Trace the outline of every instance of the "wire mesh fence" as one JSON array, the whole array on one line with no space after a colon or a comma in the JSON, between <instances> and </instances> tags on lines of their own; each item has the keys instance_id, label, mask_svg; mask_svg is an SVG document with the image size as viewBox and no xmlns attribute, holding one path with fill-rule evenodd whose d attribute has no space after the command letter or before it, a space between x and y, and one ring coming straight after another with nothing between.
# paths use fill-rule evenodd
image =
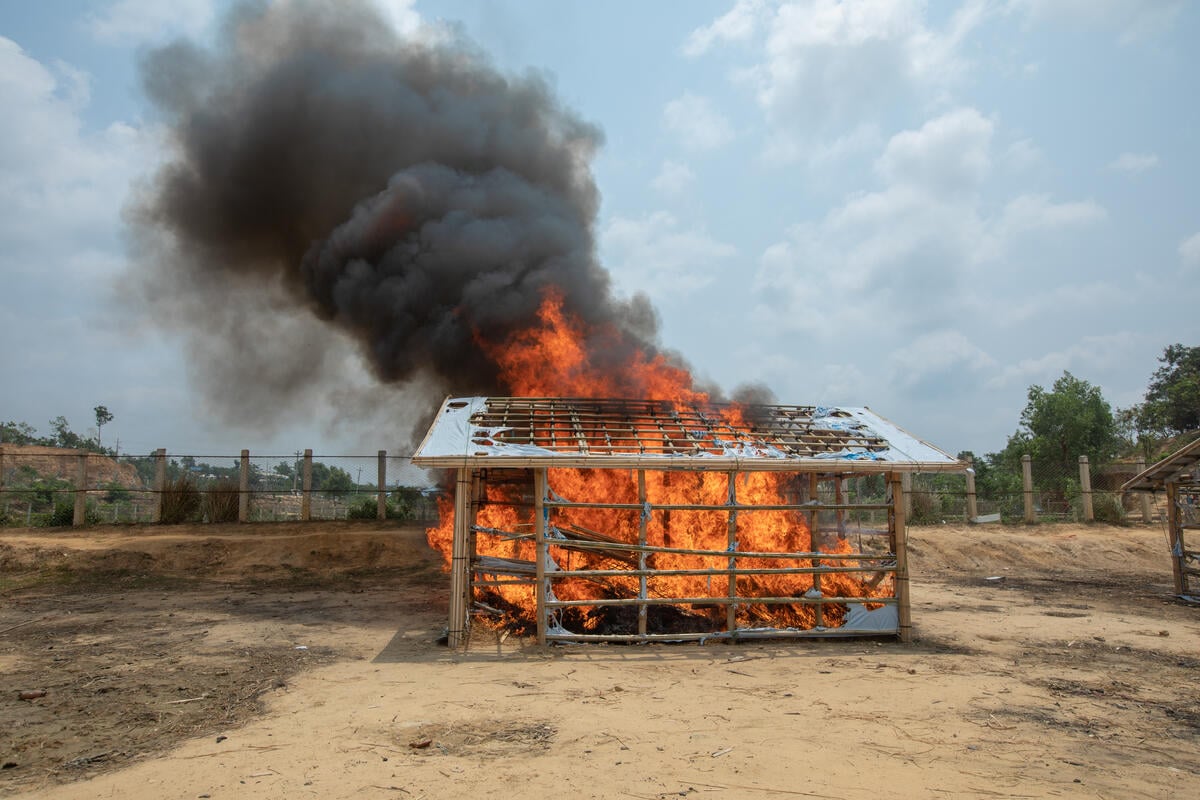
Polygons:
<instances>
[{"instance_id":1,"label":"wire mesh fence","mask_svg":"<svg viewBox=\"0 0 1200 800\"><path fill-rule=\"evenodd\" d=\"M112 456L51 448L7 445L0 449L0 524L15 526L65 526L74 524L189 523L252 521L387 519L426 522L437 521L437 490L423 486L423 472L413 469L408 455L317 455L305 450L282 454L203 455L160 453Z\"/></svg>"},{"instance_id":2,"label":"wire mesh fence","mask_svg":"<svg viewBox=\"0 0 1200 800\"><path fill-rule=\"evenodd\" d=\"M425 474L412 468L408 454L324 455L299 450L280 454L244 453L211 455L156 453L114 456L44 447L4 445L0 450L0 523L12 526L53 526L111 523L392 519L434 523L438 515L438 490L425 487ZM906 514L911 525L991 521L1009 523L1082 521L1149 522L1162 512L1144 496L1123 496L1119 486L1142 469L1140 464L1094 466L1085 462L1026 458L1022 463L979 462L971 472L906 475ZM883 475L862 475L844 479L841 490L849 504L886 503L887 483ZM871 531L886 523L883 511L850 510L831 522L842 532Z\"/></svg>"}]
</instances>

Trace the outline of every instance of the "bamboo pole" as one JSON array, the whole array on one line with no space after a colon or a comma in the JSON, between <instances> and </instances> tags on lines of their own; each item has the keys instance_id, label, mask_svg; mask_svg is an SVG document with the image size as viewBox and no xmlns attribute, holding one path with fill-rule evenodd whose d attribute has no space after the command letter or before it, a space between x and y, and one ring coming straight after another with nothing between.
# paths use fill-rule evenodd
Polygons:
<instances>
[{"instance_id":1,"label":"bamboo pole","mask_svg":"<svg viewBox=\"0 0 1200 800\"><path fill-rule=\"evenodd\" d=\"M896 557L895 578L895 594L898 616L898 634L901 642L910 643L912 639L909 577L907 559L907 534L903 484L893 473L892 484L894 508L892 520L894 535L894 553Z\"/></svg>"},{"instance_id":2,"label":"bamboo pole","mask_svg":"<svg viewBox=\"0 0 1200 800\"><path fill-rule=\"evenodd\" d=\"M382 521L387 519L387 455L386 450L379 450L377 454L377 519Z\"/></svg>"},{"instance_id":3,"label":"bamboo pole","mask_svg":"<svg viewBox=\"0 0 1200 800\"><path fill-rule=\"evenodd\" d=\"M1152 515L1151 496L1149 492L1139 492L1142 521L1145 524L1150 524L1152 520ZM1144 456L1139 456L1136 462L1136 470L1138 475L1145 471L1146 467L1146 461Z\"/></svg>"},{"instance_id":4,"label":"bamboo pole","mask_svg":"<svg viewBox=\"0 0 1200 800\"><path fill-rule=\"evenodd\" d=\"M913 473L905 472L900 475L901 482L903 489L905 519L911 518L913 513L913 502L912 498L913 490Z\"/></svg>"},{"instance_id":5,"label":"bamboo pole","mask_svg":"<svg viewBox=\"0 0 1200 800\"><path fill-rule=\"evenodd\" d=\"M82 526L86 524L87 480L88 476L87 463L88 457L86 453L80 453L77 457L77 469L74 498L73 519L73 526Z\"/></svg>"},{"instance_id":6,"label":"bamboo pole","mask_svg":"<svg viewBox=\"0 0 1200 800\"><path fill-rule=\"evenodd\" d=\"M548 616L546 565L548 550L546 543L547 511L545 503L548 485L546 468L534 469L534 513L536 552L535 558L536 570L536 584L535 588L537 643L543 647L547 642Z\"/></svg>"},{"instance_id":7,"label":"bamboo pole","mask_svg":"<svg viewBox=\"0 0 1200 800\"><path fill-rule=\"evenodd\" d=\"M729 634L723 630L706 633L673 633L640 635L636 634L587 634L557 633L548 635L547 640L553 642L652 642L656 641L671 642L722 640L729 638ZM776 629L759 631L749 630L739 631L738 639L823 639L878 635L879 631L839 628L826 628L822 629Z\"/></svg>"},{"instance_id":8,"label":"bamboo pole","mask_svg":"<svg viewBox=\"0 0 1200 800\"><path fill-rule=\"evenodd\" d=\"M249 487L249 449L242 449L240 454L239 477L239 522L244 523L249 522L249 508L250 504Z\"/></svg>"},{"instance_id":9,"label":"bamboo pole","mask_svg":"<svg viewBox=\"0 0 1200 800\"><path fill-rule=\"evenodd\" d=\"M730 601L726 609L726 629L736 641L737 624L736 620L737 608L737 554L737 529L736 472L732 471L727 474L728 484L728 506L727 549L729 554L728 563L728 582L727 593Z\"/></svg>"},{"instance_id":10,"label":"bamboo pole","mask_svg":"<svg viewBox=\"0 0 1200 800\"><path fill-rule=\"evenodd\" d=\"M0 500L7 498L4 491L5 483L5 472L4 463L5 449L3 444L0 444ZM7 504L5 504L5 509L7 509Z\"/></svg>"},{"instance_id":11,"label":"bamboo pole","mask_svg":"<svg viewBox=\"0 0 1200 800\"><path fill-rule=\"evenodd\" d=\"M1028 524L1032 524L1036 522L1033 494L1033 490L1031 456L1025 453L1021 458L1022 464L1023 496L1024 504L1024 521Z\"/></svg>"},{"instance_id":12,"label":"bamboo pole","mask_svg":"<svg viewBox=\"0 0 1200 800\"><path fill-rule=\"evenodd\" d=\"M814 502L812 512L810 516L810 545L814 553L810 563L810 567L817 568L822 566L817 554L820 548L817 539L820 535L819 530L820 521L818 503ZM819 602L814 607L814 627L819 629L825 627L824 616L824 604ZM810 477L809 485L811 501L819 501L819 476L814 472ZM812 579L812 590L818 600L822 595L821 572L814 571Z\"/></svg>"},{"instance_id":13,"label":"bamboo pole","mask_svg":"<svg viewBox=\"0 0 1200 800\"><path fill-rule=\"evenodd\" d=\"M1089 458L1086 454L1079 456L1079 472L1084 521L1089 522L1094 521L1094 509L1090 473Z\"/></svg>"},{"instance_id":14,"label":"bamboo pole","mask_svg":"<svg viewBox=\"0 0 1200 800\"><path fill-rule=\"evenodd\" d=\"M151 514L151 523L161 523L165 495L166 475L166 448L159 448L154 452L155 468L152 490L154 494L154 502Z\"/></svg>"},{"instance_id":15,"label":"bamboo pole","mask_svg":"<svg viewBox=\"0 0 1200 800\"><path fill-rule=\"evenodd\" d=\"M728 557L728 552L724 550L715 550L627 544L609 540L599 541L590 541L581 539L569 540L555 539L551 536L551 546L575 549L590 549L634 552L643 551L647 553L668 553L678 555L692 555L719 558ZM798 552L744 551L739 553L739 558L769 558L835 560L878 560L881 556L861 553L830 553L818 551ZM547 533L551 533L556 529L550 527Z\"/></svg>"},{"instance_id":16,"label":"bamboo pole","mask_svg":"<svg viewBox=\"0 0 1200 800\"><path fill-rule=\"evenodd\" d=\"M312 475L313 453L312 449L305 449L303 457L302 468L301 507L300 517L302 521L311 521L312 492Z\"/></svg>"},{"instance_id":17,"label":"bamboo pole","mask_svg":"<svg viewBox=\"0 0 1200 800\"><path fill-rule=\"evenodd\" d=\"M972 521L978 517L977 495L975 481L975 472L973 466L973 460L968 460L965 474L966 478L966 512L968 522Z\"/></svg>"},{"instance_id":18,"label":"bamboo pole","mask_svg":"<svg viewBox=\"0 0 1200 800\"><path fill-rule=\"evenodd\" d=\"M447 645L454 649L465 644L468 630L468 613L467 596L469 589L469 558L466 551L471 523L469 518L471 482L471 471L461 467L456 474L454 520L451 565L451 586L449 602L449 616L447 632Z\"/></svg>"},{"instance_id":19,"label":"bamboo pole","mask_svg":"<svg viewBox=\"0 0 1200 800\"><path fill-rule=\"evenodd\" d=\"M1178 507L1178 482L1169 480L1166 484L1167 528L1175 590L1178 595L1187 594L1187 582L1185 571L1181 518Z\"/></svg>"},{"instance_id":20,"label":"bamboo pole","mask_svg":"<svg viewBox=\"0 0 1200 800\"><path fill-rule=\"evenodd\" d=\"M638 548L646 547L649 516L647 501L645 471L639 469L637 473L638 495L638 500L643 510L639 513ZM647 597L646 553L645 549L639 549L638 554L639 586L639 597L643 599ZM648 612L646 604L641 604L638 609L638 635L645 635L647 631Z\"/></svg>"}]
</instances>

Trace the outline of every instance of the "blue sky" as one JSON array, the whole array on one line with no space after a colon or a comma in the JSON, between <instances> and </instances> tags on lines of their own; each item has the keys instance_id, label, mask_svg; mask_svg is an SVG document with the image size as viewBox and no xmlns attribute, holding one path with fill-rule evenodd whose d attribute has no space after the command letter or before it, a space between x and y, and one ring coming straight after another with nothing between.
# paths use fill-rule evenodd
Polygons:
<instances>
[{"instance_id":1,"label":"blue sky","mask_svg":"<svg viewBox=\"0 0 1200 800\"><path fill-rule=\"evenodd\" d=\"M580 2L479 0L392 2L383 4L395 26L413 36L449 24L466 34L505 72L539 71L564 103L604 130L605 142L592 166L603 200L597 227L600 255L622 293L645 291L659 308L663 344L684 354L700 375L726 386L766 382L783 402L865 405L949 452L999 450L1016 427L1029 384L1050 385L1065 369L1098 385L1114 407L1138 402L1166 344L1200 345L1200 157L1195 146L1200 110L1195 102L1200 12L1192 3L1148 0L978 0L974 2ZM340 413L334 397L290 418L251 409L245 425L212 416L177 340L130 301L122 210L129 187L152 172L165 144L159 123L138 89L138 55L179 35L209 40L227 3L208 0L57 1L0 4L0 416L41 428L60 413L84 431L98 403L112 410L122 450L223 453L239 450L349 452L399 449L400 433L387 429L387 406L407 397L385 389L372 420Z\"/></svg>"}]
</instances>

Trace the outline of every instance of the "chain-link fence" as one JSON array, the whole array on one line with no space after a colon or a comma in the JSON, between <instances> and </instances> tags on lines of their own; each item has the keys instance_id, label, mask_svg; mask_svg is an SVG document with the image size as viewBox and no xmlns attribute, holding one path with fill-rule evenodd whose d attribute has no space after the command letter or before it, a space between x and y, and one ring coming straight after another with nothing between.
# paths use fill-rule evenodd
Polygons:
<instances>
[{"instance_id":1,"label":"chain-link fence","mask_svg":"<svg viewBox=\"0 0 1200 800\"><path fill-rule=\"evenodd\" d=\"M413 468L408 454L322 455L300 450L281 454L189 455L164 452L116 457L39 446L7 445L0 447L0 523L12 526L58 526L109 523L394 519L435 522L439 491L425 487L426 474ZM1092 465L1083 460L1059 461L1027 458L1018 463L979 461L971 472L905 475L907 520L914 525L970 522L1095 521L1113 523L1150 522L1163 512L1146 495L1122 496L1119 486L1145 468L1143 463ZM842 485L848 504L886 503L887 485L882 474L846 478ZM886 523L885 512L857 510L838 516L839 529L873 529Z\"/></svg>"},{"instance_id":2,"label":"chain-link fence","mask_svg":"<svg viewBox=\"0 0 1200 800\"><path fill-rule=\"evenodd\" d=\"M0 450L0 523L12 526L63 526L83 524L379 519L436 522L438 491L425 486L425 473L412 467L409 455L316 455L306 451L278 454L202 455L159 453L115 456L36 446L4 445Z\"/></svg>"}]
</instances>

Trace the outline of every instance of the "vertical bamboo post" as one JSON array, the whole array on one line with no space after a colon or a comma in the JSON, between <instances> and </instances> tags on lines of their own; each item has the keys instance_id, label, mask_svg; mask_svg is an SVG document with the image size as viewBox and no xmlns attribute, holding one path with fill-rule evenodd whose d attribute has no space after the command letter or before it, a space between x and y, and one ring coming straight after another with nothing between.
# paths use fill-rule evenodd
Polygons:
<instances>
[{"instance_id":1,"label":"vertical bamboo post","mask_svg":"<svg viewBox=\"0 0 1200 800\"><path fill-rule=\"evenodd\" d=\"M901 642L908 643L912 639L909 576L907 557L907 537L903 482L893 472L890 476L893 497L890 532L894 554L896 558L895 577L895 589L898 620L898 634Z\"/></svg>"},{"instance_id":2,"label":"vertical bamboo post","mask_svg":"<svg viewBox=\"0 0 1200 800\"><path fill-rule=\"evenodd\" d=\"M250 500L249 489L249 449L242 449L240 456L239 483L239 522L244 523L249 521Z\"/></svg>"},{"instance_id":3,"label":"vertical bamboo post","mask_svg":"<svg viewBox=\"0 0 1200 800\"><path fill-rule=\"evenodd\" d=\"M467 599L469 591L469 556L467 552L470 528L473 522L469 517L472 478L471 471L464 467L458 469L455 488L454 522L451 565L451 583L447 643L449 647L456 648L465 644L468 631L468 614Z\"/></svg>"},{"instance_id":4,"label":"vertical bamboo post","mask_svg":"<svg viewBox=\"0 0 1200 800\"><path fill-rule=\"evenodd\" d=\"M737 597L737 577L735 572L737 565L737 511L736 482L737 472L731 470L728 474L728 506L727 549L729 556L727 565L729 570L727 594L731 601ZM726 622L727 630L733 640L737 639L737 606L735 602L730 602L726 607Z\"/></svg>"},{"instance_id":5,"label":"vertical bamboo post","mask_svg":"<svg viewBox=\"0 0 1200 800\"><path fill-rule=\"evenodd\" d=\"M1184 552L1183 553L1182 521L1178 506L1178 483L1174 481L1166 482L1167 528L1174 582L1176 594L1182 595L1186 594L1186 580Z\"/></svg>"},{"instance_id":6,"label":"vertical bamboo post","mask_svg":"<svg viewBox=\"0 0 1200 800\"><path fill-rule=\"evenodd\" d=\"M978 517L978 510L975 480L975 474L972 460L968 460L966 472L966 511L968 523Z\"/></svg>"},{"instance_id":7,"label":"vertical bamboo post","mask_svg":"<svg viewBox=\"0 0 1200 800\"><path fill-rule=\"evenodd\" d=\"M1094 509L1090 475L1089 457L1086 454L1079 456L1079 469L1081 493L1084 521L1089 522L1094 521Z\"/></svg>"},{"instance_id":8,"label":"vertical bamboo post","mask_svg":"<svg viewBox=\"0 0 1200 800\"><path fill-rule=\"evenodd\" d=\"M4 490L5 482L4 455L5 449L2 443L0 446L0 501L4 501L6 497ZM5 503L4 509L7 510L7 503Z\"/></svg>"},{"instance_id":9,"label":"vertical bamboo post","mask_svg":"<svg viewBox=\"0 0 1200 800\"><path fill-rule=\"evenodd\" d=\"M536 612L537 642L539 646L545 646L548 626L546 563L548 552L546 541L547 520L545 503L547 491L547 469L537 467L534 471L534 503L535 543L536 547L535 566L536 586L535 590Z\"/></svg>"},{"instance_id":10,"label":"vertical bamboo post","mask_svg":"<svg viewBox=\"0 0 1200 800\"><path fill-rule=\"evenodd\" d=\"M74 498L73 521L73 526L83 526L86 522L87 478L87 463L88 457L86 453L80 453L77 458L77 467Z\"/></svg>"},{"instance_id":11,"label":"vertical bamboo post","mask_svg":"<svg viewBox=\"0 0 1200 800\"><path fill-rule=\"evenodd\" d=\"M638 546L644 548L647 543L647 531L649 519L649 511L647 503L645 471L640 469L637 471L638 501L641 506L639 514ZM647 578L645 574L647 555L643 549L638 551L638 569L644 573L639 576L639 599L645 601L648 593ZM647 606L643 603L638 605L638 634L644 636L647 632Z\"/></svg>"},{"instance_id":12,"label":"vertical bamboo post","mask_svg":"<svg viewBox=\"0 0 1200 800\"><path fill-rule=\"evenodd\" d=\"M304 452L302 466L302 481L301 508L300 517L302 521L311 521L312 487L312 476L313 454L312 449L305 449Z\"/></svg>"},{"instance_id":13,"label":"vertical bamboo post","mask_svg":"<svg viewBox=\"0 0 1200 800\"><path fill-rule=\"evenodd\" d=\"M913 510L912 503L912 492L913 478L912 474L908 472L903 472L900 476L905 504L904 508L906 519L912 517Z\"/></svg>"},{"instance_id":14,"label":"vertical bamboo post","mask_svg":"<svg viewBox=\"0 0 1200 800\"><path fill-rule=\"evenodd\" d=\"M154 457L155 461L155 469L153 486L154 498L151 517L152 523L158 523L162 521L163 504L165 499L166 477L166 448L160 448L155 451Z\"/></svg>"},{"instance_id":15,"label":"vertical bamboo post","mask_svg":"<svg viewBox=\"0 0 1200 800\"><path fill-rule=\"evenodd\" d=\"M377 454L377 520L386 520L387 516L387 469L386 450L379 450Z\"/></svg>"},{"instance_id":16,"label":"vertical bamboo post","mask_svg":"<svg viewBox=\"0 0 1200 800\"><path fill-rule=\"evenodd\" d=\"M1139 492L1140 498L1141 515L1143 523L1147 524L1151 523L1152 519L1151 496L1149 492ZM1146 461L1144 456L1139 456L1136 462L1136 470L1139 475L1146 470Z\"/></svg>"},{"instance_id":17,"label":"vertical bamboo post","mask_svg":"<svg viewBox=\"0 0 1200 800\"><path fill-rule=\"evenodd\" d=\"M1036 523L1036 518L1034 505L1033 488L1031 456L1028 454L1022 455L1022 472L1024 507L1024 521L1029 524Z\"/></svg>"},{"instance_id":18,"label":"vertical bamboo post","mask_svg":"<svg viewBox=\"0 0 1200 800\"><path fill-rule=\"evenodd\" d=\"M816 594L818 601L814 607L814 628L824 628L824 606L820 599L822 592L821 574L815 571L812 575L812 591ZM815 509L809 512L810 530L810 543L813 554L819 552L820 546L819 524L820 525L819 511ZM815 473L810 473L809 480L810 501L819 503L819 475ZM818 569L821 565L820 559L814 556L811 560L811 567Z\"/></svg>"}]
</instances>

